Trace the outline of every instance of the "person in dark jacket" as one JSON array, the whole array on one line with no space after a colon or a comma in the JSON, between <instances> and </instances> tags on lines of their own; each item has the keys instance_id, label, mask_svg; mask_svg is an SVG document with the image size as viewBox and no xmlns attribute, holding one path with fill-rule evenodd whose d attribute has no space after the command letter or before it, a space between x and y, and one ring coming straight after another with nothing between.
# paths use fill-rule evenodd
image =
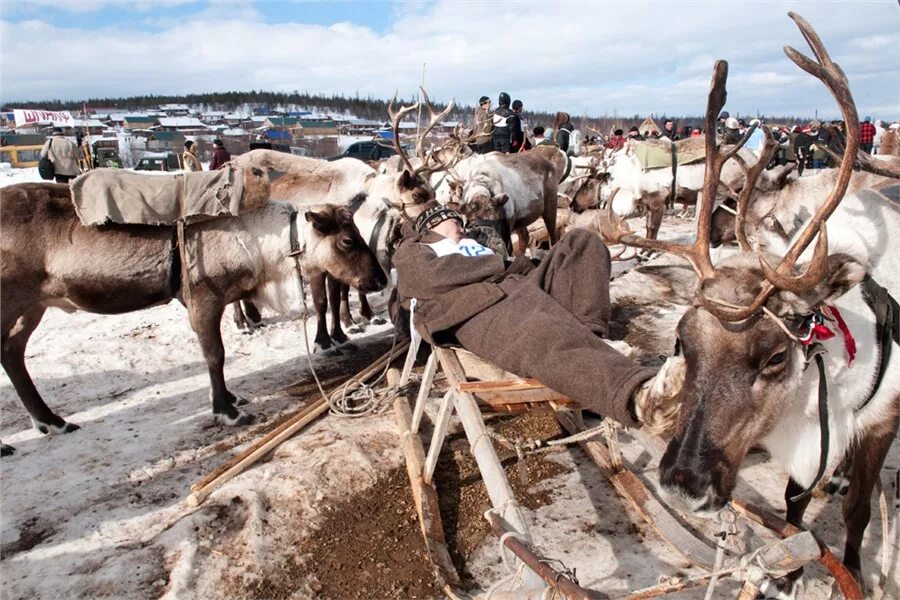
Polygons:
<instances>
[{"instance_id":1,"label":"person in dark jacket","mask_svg":"<svg viewBox=\"0 0 900 600\"><path fill-rule=\"evenodd\" d=\"M525 132L525 122L522 116L523 108L523 104L521 100L515 100L512 104L513 115L510 119L511 151L518 152L529 149L531 146L526 137Z\"/></svg>"},{"instance_id":2,"label":"person in dark jacket","mask_svg":"<svg viewBox=\"0 0 900 600\"><path fill-rule=\"evenodd\" d=\"M663 130L660 135L660 137L664 137L669 139L671 141L676 141L682 139L680 134L675 126L674 122L670 119L666 119L664 122L664 126Z\"/></svg>"},{"instance_id":3,"label":"person in dark jacket","mask_svg":"<svg viewBox=\"0 0 900 600\"><path fill-rule=\"evenodd\" d=\"M793 148L797 161L798 169L797 167L798 175L802 175L804 168L812 168L812 154L811 145L815 142L815 138L811 134L811 128L807 126L797 133L793 140Z\"/></svg>"},{"instance_id":4,"label":"person in dark jacket","mask_svg":"<svg viewBox=\"0 0 900 600\"><path fill-rule=\"evenodd\" d=\"M640 132L638 126L631 126L627 136L627 140L639 141L643 141L643 137Z\"/></svg>"},{"instance_id":5,"label":"person in dark jacket","mask_svg":"<svg viewBox=\"0 0 900 600\"><path fill-rule=\"evenodd\" d=\"M217 138L213 142L214 150L212 160L209 167L210 171L219 169L232 159L231 158L230 154L224 146L222 140Z\"/></svg>"},{"instance_id":6,"label":"person in dark jacket","mask_svg":"<svg viewBox=\"0 0 900 600\"><path fill-rule=\"evenodd\" d=\"M555 133L555 139L557 144L562 151L568 152L570 142L571 132L574 131L574 127L570 121L570 115L565 112L558 112L555 119L553 129Z\"/></svg>"},{"instance_id":7,"label":"person in dark jacket","mask_svg":"<svg viewBox=\"0 0 900 600\"><path fill-rule=\"evenodd\" d=\"M611 310L609 295L610 254L600 237L578 228L566 234L537 265L522 255L509 262L466 236L462 217L448 208L434 203L414 223L407 223L393 260L398 274L397 293L401 306L412 311L414 327L428 343L440 346L460 346L506 370L524 377L533 377L586 408L630 426L649 425L662 431L673 427L678 410L677 400L684 374L683 360L671 359L658 374L637 365L605 342Z\"/></svg>"},{"instance_id":8,"label":"person in dark jacket","mask_svg":"<svg viewBox=\"0 0 900 600\"><path fill-rule=\"evenodd\" d=\"M510 107L511 99L508 93L503 92L499 94L498 103L498 107L493 114L493 131L492 136L493 150L498 152L509 153L512 148L512 122L514 114Z\"/></svg>"}]
</instances>

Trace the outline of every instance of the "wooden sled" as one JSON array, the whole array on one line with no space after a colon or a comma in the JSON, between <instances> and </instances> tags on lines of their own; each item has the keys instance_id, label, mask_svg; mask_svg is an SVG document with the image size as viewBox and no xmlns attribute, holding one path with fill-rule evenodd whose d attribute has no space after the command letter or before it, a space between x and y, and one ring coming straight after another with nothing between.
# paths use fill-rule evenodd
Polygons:
<instances>
[{"instance_id":1,"label":"wooden sled","mask_svg":"<svg viewBox=\"0 0 900 600\"><path fill-rule=\"evenodd\" d=\"M493 592L489 597L521 600L542 597L581 599L606 598L602 592L583 589L576 581L555 570L534 549L523 514L488 435L481 412L483 407L495 411L519 411L538 406L550 407L563 428L572 434L585 430L580 409L573 401L531 379L523 379L502 371L464 351L434 348L426 363L413 410L404 396L396 397L393 407L421 528L429 552L449 598L466 597L456 590L460 580L446 546L433 476L454 410L458 414L493 507L484 515L507 551L515 557L514 570L522 587L514 592ZM651 598L707 584L713 575L717 549L688 531L624 463L613 431L603 443L592 439L577 442L610 481L621 497L677 554L708 572L698 577L648 588L627 595L628 599ZM763 546L758 555L773 568L792 570L814 560L820 563L834 576L836 588L849 600L862 600L860 589L846 568L814 534L794 527L772 514L735 499L732 507L740 515L762 525L786 539ZM441 399L427 453L418 430L439 367L447 379L448 389ZM393 370L388 373L389 382L403 387L408 383L419 344L412 343L402 373ZM637 437L658 457L663 441L637 433ZM758 589L752 581L746 579L737 598L754 598ZM716 576L730 574L738 565L726 561ZM467 373L476 374L481 381L470 381Z\"/></svg>"}]
</instances>

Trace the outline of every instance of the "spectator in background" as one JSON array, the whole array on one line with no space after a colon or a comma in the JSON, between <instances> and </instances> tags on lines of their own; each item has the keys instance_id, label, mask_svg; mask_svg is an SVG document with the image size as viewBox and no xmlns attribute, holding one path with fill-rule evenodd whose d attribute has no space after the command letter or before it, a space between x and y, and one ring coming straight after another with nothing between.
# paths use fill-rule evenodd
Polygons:
<instances>
[{"instance_id":1,"label":"spectator in background","mask_svg":"<svg viewBox=\"0 0 900 600\"><path fill-rule=\"evenodd\" d=\"M690 137L698 137L702 135L702 131L698 126L697 128L696 126L691 129L690 133Z\"/></svg>"},{"instance_id":2,"label":"spectator in background","mask_svg":"<svg viewBox=\"0 0 900 600\"><path fill-rule=\"evenodd\" d=\"M860 149L869 154L873 154L873 147L876 130L875 126L872 122L871 117L866 116L863 123L860 126Z\"/></svg>"},{"instance_id":3,"label":"spectator in background","mask_svg":"<svg viewBox=\"0 0 900 600\"><path fill-rule=\"evenodd\" d=\"M84 136L83 132L80 129L76 131L76 144L80 171L85 172L93 168L93 163L90 145Z\"/></svg>"},{"instance_id":4,"label":"spectator in background","mask_svg":"<svg viewBox=\"0 0 900 600\"><path fill-rule=\"evenodd\" d=\"M643 137L640 133L638 126L631 126L628 133L627 140L639 141L643 141Z\"/></svg>"},{"instance_id":5,"label":"spectator in background","mask_svg":"<svg viewBox=\"0 0 900 600\"><path fill-rule=\"evenodd\" d=\"M534 143L534 147L541 146L556 146L555 142L551 139L547 139L545 136L545 128L542 126L536 126L533 131Z\"/></svg>"},{"instance_id":6,"label":"spectator in background","mask_svg":"<svg viewBox=\"0 0 900 600\"><path fill-rule=\"evenodd\" d=\"M66 184L79 174L79 152L75 145L70 140L63 136L63 129L58 127L53 129L53 135L45 143L40 153L41 158L47 157L53 163L55 182Z\"/></svg>"},{"instance_id":7,"label":"spectator in background","mask_svg":"<svg viewBox=\"0 0 900 600\"><path fill-rule=\"evenodd\" d=\"M221 139L216 138L213 142L214 150L212 160L209 167L210 171L219 169L230 161L231 157L229 152L225 148Z\"/></svg>"},{"instance_id":8,"label":"spectator in background","mask_svg":"<svg viewBox=\"0 0 900 600\"><path fill-rule=\"evenodd\" d=\"M617 129L613 131L613 135L609 140L606 147L610 149L615 150L619 149L623 147L626 141L622 129Z\"/></svg>"},{"instance_id":9,"label":"spectator in background","mask_svg":"<svg viewBox=\"0 0 900 600\"><path fill-rule=\"evenodd\" d=\"M529 148L530 146L527 141L525 134L526 123L521 115L523 110L523 105L522 101L517 99L512 104L512 110L513 114L510 118L511 152L520 152Z\"/></svg>"},{"instance_id":10,"label":"spectator in background","mask_svg":"<svg viewBox=\"0 0 900 600\"><path fill-rule=\"evenodd\" d=\"M184 150L182 156L182 166L185 171L190 172L199 172L203 170L201 163L196 153L196 144L190 140L184 141Z\"/></svg>"},{"instance_id":11,"label":"spectator in background","mask_svg":"<svg viewBox=\"0 0 900 600\"><path fill-rule=\"evenodd\" d=\"M475 136L475 141L471 148L477 153L484 154L493 151L492 135L493 131L493 123L491 111L491 102L490 98L486 96L482 96L479 100L479 106L475 109L473 131Z\"/></svg>"},{"instance_id":12,"label":"spectator in background","mask_svg":"<svg viewBox=\"0 0 900 600\"><path fill-rule=\"evenodd\" d=\"M735 117L730 117L725 120L723 132L723 143L728 144L735 144L740 141L741 137L739 121Z\"/></svg>"},{"instance_id":13,"label":"spectator in background","mask_svg":"<svg viewBox=\"0 0 900 600\"><path fill-rule=\"evenodd\" d=\"M670 119L666 119L664 122L664 126L663 130L660 134L660 138L665 137L671 141L675 141L681 139L681 137L678 132L675 126L673 121Z\"/></svg>"},{"instance_id":14,"label":"spectator in background","mask_svg":"<svg viewBox=\"0 0 900 600\"><path fill-rule=\"evenodd\" d=\"M812 151L811 147L816 138L812 135L812 128L807 125L799 131L793 141L793 147L795 155L797 159L798 171L798 175L802 175L804 168L812 168Z\"/></svg>"},{"instance_id":15,"label":"spectator in background","mask_svg":"<svg viewBox=\"0 0 900 600\"><path fill-rule=\"evenodd\" d=\"M574 127L570 121L570 115L565 112L558 112L554 121L555 141L559 148L565 152L568 152L570 143L571 132L574 131Z\"/></svg>"},{"instance_id":16,"label":"spectator in background","mask_svg":"<svg viewBox=\"0 0 900 600\"><path fill-rule=\"evenodd\" d=\"M746 148L754 152L759 157L765 143L765 135L762 126L762 122L758 119L753 119L750 124L751 126L755 124L758 125L750 136L745 145Z\"/></svg>"},{"instance_id":17,"label":"spectator in background","mask_svg":"<svg viewBox=\"0 0 900 600\"><path fill-rule=\"evenodd\" d=\"M509 153L511 150L512 132L512 118L514 114L510 107L511 99L508 93L503 92L499 94L498 102L499 106L492 115L493 126L492 141L494 151Z\"/></svg>"},{"instance_id":18,"label":"spectator in background","mask_svg":"<svg viewBox=\"0 0 900 600\"><path fill-rule=\"evenodd\" d=\"M725 132L725 123L728 118L730 118L730 115L728 111L722 111L719 116L717 122L717 127L716 132L719 136L724 138Z\"/></svg>"}]
</instances>

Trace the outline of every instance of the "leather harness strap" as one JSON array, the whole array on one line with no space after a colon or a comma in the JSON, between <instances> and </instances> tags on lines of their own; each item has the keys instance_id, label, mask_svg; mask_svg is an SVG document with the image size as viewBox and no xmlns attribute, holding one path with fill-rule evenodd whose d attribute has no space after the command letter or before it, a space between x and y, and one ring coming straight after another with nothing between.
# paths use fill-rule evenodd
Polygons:
<instances>
[{"instance_id":1,"label":"leather harness strap","mask_svg":"<svg viewBox=\"0 0 900 600\"><path fill-rule=\"evenodd\" d=\"M671 143L671 153L672 175L672 182L667 203L671 209L674 207L676 192L677 161L677 149L676 144L673 140Z\"/></svg>"},{"instance_id":2,"label":"leather harness strap","mask_svg":"<svg viewBox=\"0 0 900 600\"><path fill-rule=\"evenodd\" d=\"M820 454L818 472L809 486L801 493L792 497L791 501L796 502L811 494L823 476L827 466L830 441L830 431L828 415L828 393L824 361L822 357L825 352L824 347L818 343L813 343L806 347L807 367L811 358L815 361L819 375L818 390L818 406L820 433Z\"/></svg>"}]
</instances>

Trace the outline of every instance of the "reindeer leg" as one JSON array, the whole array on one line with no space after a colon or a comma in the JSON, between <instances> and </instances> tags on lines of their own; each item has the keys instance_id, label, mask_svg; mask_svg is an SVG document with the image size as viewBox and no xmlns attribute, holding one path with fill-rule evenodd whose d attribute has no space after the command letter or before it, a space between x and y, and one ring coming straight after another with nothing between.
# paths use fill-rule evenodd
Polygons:
<instances>
[{"instance_id":1,"label":"reindeer leg","mask_svg":"<svg viewBox=\"0 0 900 600\"><path fill-rule=\"evenodd\" d=\"M868 431L855 449L853 454L849 488L843 502L843 514L847 532L844 553L843 563L849 569L865 592L861 568L860 550L864 534L870 520L872 493L890 447L898 429L898 413L895 406L893 417L875 426ZM894 402L900 401L900 396Z\"/></svg>"},{"instance_id":2,"label":"reindeer leg","mask_svg":"<svg viewBox=\"0 0 900 600\"><path fill-rule=\"evenodd\" d=\"M242 309L240 300L231 304L233 311L233 320L235 325L238 330L248 330L245 332L249 333L252 331L250 325L244 312Z\"/></svg>"},{"instance_id":3,"label":"reindeer leg","mask_svg":"<svg viewBox=\"0 0 900 600\"><path fill-rule=\"evenodd\" d=\"M326 275L324 272L309 279L309 283L314 306L317 316L317 332L315 337L314 352L331 348L333 343L328 333L326 320L327 306Z\"/></svg>"},{"instance_id":4,"label":"reindeer leg","mask_svg":"<svg viewBox=\"0 0 900 600\"><path fill-rule=\"evenodd\" d=\"M557 216L556 199L556 195L554 195L552 204L546 202L543 217L543 218L550 240L550 247L552 248L559 240L559 234L556 225ZM527 234L527 227L526 229L526 236Z\"/></svg>"},{"instance_id":5,"label":"reindeer leg","mask_svg":"<svg viewBox=\"0 0 900 600\"><path fill-rule=\"evenodd\" d=\"M224 310L224 305L210 293L194 293L190 308L193 326L205 358L210 376L210 394L213 406L213 413L215 418L227 425L234 426L248 425L254 421L255 417L237 408L239 404L246 403L230 392L225 384L224 371L225 353L221 333L221 320Z\"/></svg>"},{"instance_id":6,"label":"reindeer leg","mask_svg":"<svg viewBox=\"0 0 900 600\"><path fill-rule=\"evenodd\" d=\"M26 368L25 361L25 349L30 336L40 322L46 308L41 306L37 306L18 315L4 315L2 339L0 343L0 360L8 376L31 418L35 428L45 434L69 433L80 428L76 425L68 422L55 414L46 404L37 390Z\"/></svg>"},{"instance_id":7,"label":"reindeer leg","mask_svg":"<svg viewBox=\"0 0 900 600\"><path fill-rule=\"evenodd\" d=\"M528 249L529 239L529 234L526 226L516 230L517 239L514 251L514 255L525 255L525 251Z\"/></svg>"},{"instance_id":8,"label":"reindeer leg","mask_svg":"<svg viewBox=\"0 0 900 600\"><path fill-rule=\"evenodd\" d=\"M375 314L368 301L366 294L358 291L360 306L360 313L362 318L372 324L377 325L382 325L387 322L384 318Z\"/></svg>"},{"instance_id":9,"label":"reindeer leg","mask_svg":"<svg viewBox=\"0 0 900 600\"><path fill-rule=\"evenodd\" d=\"M243 310L249 323L255 328L263 327L262 318L260 311L253 302L247 300L241 301L243 306Z\"/></svg>"},{"instance_id":10,"label":"reindeer leg","mask_svg":"<svg viewBox=\"0 0 900 600\"><path fill-rule=\"evenodd\" d=\"M340 289L341 306L340 307L340 318L343 325L349 333L359 333L363 331L364 327L357 323L351 314L349 302L349 286L345 284L341 284Z\"/></svg>"},{"instance_id":11,"label":"reindeer leg","mask_svg":"<svg viewBox=\"0 0 900 600\"><path fill-rule=\"evenodd\" d=\"M328 275L326 279L327 284L328 300L332 318L332 327L330 336L339 346L349 341L342 329L340 315L341 306L342 288L345 287L340 281Z\"/></svg>"}]
</instances>

